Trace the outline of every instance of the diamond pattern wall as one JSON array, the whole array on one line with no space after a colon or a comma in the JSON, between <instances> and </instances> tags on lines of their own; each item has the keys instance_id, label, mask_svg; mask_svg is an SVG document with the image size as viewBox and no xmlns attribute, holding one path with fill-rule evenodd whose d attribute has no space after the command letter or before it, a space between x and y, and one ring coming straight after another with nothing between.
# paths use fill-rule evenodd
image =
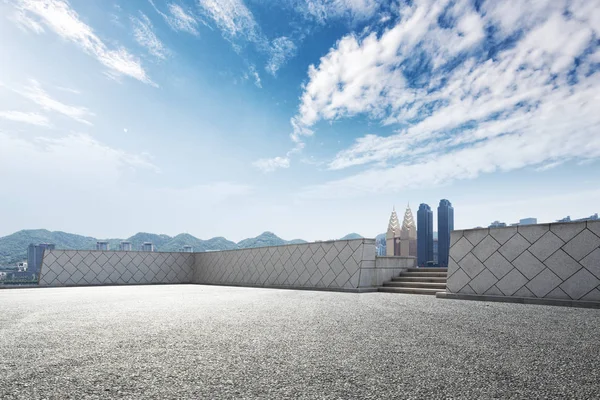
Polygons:
<instances>
[{"instance_id":1,"label":"diamond pattern wall","mask_svg":"<svg viewBox=\"0 0 600 400\"><path fill-rule=\"evenodd\" d=\"M127 252L119 251L90 251L68 250L52 250L45 253L40 273L39 286L69 286L115 284L187 283L191 283L193 275L194 254L190 253Z\"/></svg>"},{"instance_id":2,"label":"diamond pattern wall","mask_svg":"<svg viewBox=\"0 0 600 400\"><path fill-rule=\"evenodd\" d=\"M367 267L374 268L375 256L375 240L369 239L349 240L324 242L226 251L199 253L195 253L195 261L193 283L273 287L305 287L359 289L361 269Z\"/></svg>"},{"instance_id":3,"label":"diamond pattern wall","mask_svg":"<svg viewBox=\"0 0 600 400\"><path fill-rule=\"evenodd\" d=\"M356 289L373 286L371 281L376 270L375 241L371 239L357 239L237 250L199 253L174 253L56 250L45 252L39 282L40 286L67 286L121 284L185 283L236 285L243 286L325 288L334 289Z\"/></svg>"},{"instance_id":4,"label":"diamond pattern wall","mask_svg":"<svg viewBox=\"0 0 600 400\"><path fill-rule=\"evenodd\" d=\"M600 221L546 224L501 228L479 229L452 232L447 285L447 292L470 294L592 301L600 301Z\"/></svg>"}]
</instances>

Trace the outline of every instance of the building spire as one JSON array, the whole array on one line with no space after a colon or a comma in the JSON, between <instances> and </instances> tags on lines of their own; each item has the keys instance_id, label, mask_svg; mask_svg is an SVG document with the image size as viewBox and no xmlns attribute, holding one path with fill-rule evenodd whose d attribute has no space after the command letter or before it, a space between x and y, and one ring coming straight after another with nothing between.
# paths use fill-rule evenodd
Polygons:
<instances>
[{"instance_id":1,"label":"building spire","mask_svg":"<svg viewBox=\"0 0 600 400\"><path fill-rule=\"evenodd\" d=\"M412 238L416 238L416 227L415 220L409 205L408 205L405 212L403 222L401 228L401 238L407 239Z\"/></svg>"},{"instance_id":2,"label":"building spire","mask_svg":"<svg viewBox=\"0 0 600 400\"><path fill-rule=\"evenodd\" d=\"M394 207L390 217L387 234L386 236L389 237L396 237L400 235L400 226L397 214L395 210L395 205Z\"/></svg>"}]
</instances>

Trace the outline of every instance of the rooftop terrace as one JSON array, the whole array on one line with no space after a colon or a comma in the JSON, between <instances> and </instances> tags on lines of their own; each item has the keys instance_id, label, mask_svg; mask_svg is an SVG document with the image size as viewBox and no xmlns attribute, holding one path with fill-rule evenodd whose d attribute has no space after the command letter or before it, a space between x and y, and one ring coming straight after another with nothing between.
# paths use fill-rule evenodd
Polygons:
<instances>
[{"instance_id":1,"label":"rooftop terrace","mask_svg":"<svg viewBox=\"0 0 600 400\"><path fill-rule=\"evenodd\" d=\"M358 398L493 398L600 398L599 310L500 303L471 302L436 299L432 297L380 293L362 294L211 286L183 285L82 287L10 290L0 291L0 399L105 398Z\"/></svg>"}]
</instances>

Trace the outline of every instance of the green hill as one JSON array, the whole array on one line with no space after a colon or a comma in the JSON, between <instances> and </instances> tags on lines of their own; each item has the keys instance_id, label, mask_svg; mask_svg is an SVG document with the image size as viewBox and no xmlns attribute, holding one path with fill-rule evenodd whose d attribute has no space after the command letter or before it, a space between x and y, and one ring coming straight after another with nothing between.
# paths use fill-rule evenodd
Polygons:
<instances>
[{"instance_id":1,"label":"green hill","mask_svg":"<svg viewBox=\"0 0 600 400\"><path fill-rule=\"evenodd\" d=\"M259 247L274 246L290 244L297 244L308 243L304 240L300 239L295 239L287 241L279 237L273 233L267 231L254 238L245 239L237 243L238 248L250 248Z\"/></svg>"},{"instance_id":2,"label":"green hill","mask_svg":"<svg viewBox=\"0 0 600 400\"><path fill-rule=\"evenodd\" d=\"M166 247L167 245L173 238L167 235L159 235L150 233L140 232L125 240L131 241L133 249L140 249L143 243L147 242L151 242L157 250L161 248L161 251L172 251ZM118 244L116 244L116 247L110 247L113 249L118 249Z\"/></svg>"},{"instance_id":3,"label":"green hill","mask_svg":"<svg viewBox=\"0 0 600 400\"><path fill-rule=\"evenodd\" d=\"M308 243L308 242L302 239L294 239L286 242L288 243L286 244L301 244Z\"/></svg>"},{"instance_id":4,"label":"green hill","mask_svg":"<svg viewBox=\"0 0 600 400\"><path fill-rule=\"evenodd\" d=\"M95 248L96 242L95 238L61 232L53 232L43 229L38 230L22 230L11 235L0 238L0 265L11 265L19 261L25 260L27 256L27 247L32 243L55 243L59 249L91 249Z\"/></svg>"},{"instance_id":5,"label":"green hill","mask_svg":"<svg viewBox=\"0 0 600 400\"><path fill-rule=\"evenodd\" d=\"M289 244L307 243L301 239L295 239L287 242L268 231L254 238L245 239L237 243L230 241L223 237L216 237L206 240L202 240L184 232L174 237L166 235L141 232L126 239L113 238L109 239L99 239L109 241L110 249L115 250L119 248L120 242L125 240L131 242L134 250L138 250L144 242L153 242L156 251L174 252L178 251L186 245L191 245L196 252L225 250ZM92 250L96 248L97 238L84 236L57 231L53 232L43 229L37 230L23 230L4 237L0 237L0 266L11 266L18 262L27 259L27 247L32 243L52 243L56 245L57 249Z\"/></svg>"},{"instance_id":6,"label":"green hill","mask_svg":"<svg viewBox=\"0 0 600 400\"><path fill-rule=\"evenodd\" d=\"M160 251L179 251L183 246L188 245L193 247L194 251L226 250L235 249L237 248L237 244L222 237L217 237L207 240L201 240L187 233L185 234L180 234L172 238L161 247L165 250Z\"/></svg>"},{"instance_id":7,"label":"green hill","mask_svg":"<svg viewBox=\"0 0 600 400\"><path fill-rule=\"evenodd\" d=\"M265 232L254 238L248 238L236 243L221 237L216 237L206 240L199 239L190 234L184 233L172 237L167 235L140 232L126 239L113 238L109 239L99 239L109 241L110 250L118 250L121 241L130 241L134 250L139 250L144 242L152 242L156 251L173 252L179 251L186 245L192 246L195 252L209 251L230 250L234 249L308 243L304 240L298 239L287 241L270 232ZM32 243L54 243L57 249L86 250L92 250L96 248L97 238L57 231L53 232L43 229L36 230L23 230L4 237L0 237L0 266L11 266L18 262L26 259L28 246ZM351 239L362 238L360 234L352 233L343 237L342 239Z\"/></svg>"},{"instance_id":8,"label":"green hill","mask_svg":"<svg viewBox=\"0 0 600 400\"><path fill-rule=\"evenodd\" d=\"M346 240L359 239L364 238L363 236L357 233L350 233L339 239L340 240Z\"/></svg>"},{"instance_id":9,"label":"green hill","mask_svg":"<svg viewBox=\"0 0 600 400\"><path fill-rule=\"evenodd\" d=\"M230 241L223 237L217 237L204 241L203 242L204 248L197 251L205 251L224 250L228 250L237 249L238 245L234 242Z\"/></svg>"},{"instance_id":10,"label":"green hill","mask_svg":"<svg viewBox=\"0 0 600 400\"><path fill-rule=\"evenodd\" d=\"M265 232L254 238L245 239L237 243L239 248L249 248L271 246L284 245L288 243L271 232Z\"/></svg>"}]
</instances>

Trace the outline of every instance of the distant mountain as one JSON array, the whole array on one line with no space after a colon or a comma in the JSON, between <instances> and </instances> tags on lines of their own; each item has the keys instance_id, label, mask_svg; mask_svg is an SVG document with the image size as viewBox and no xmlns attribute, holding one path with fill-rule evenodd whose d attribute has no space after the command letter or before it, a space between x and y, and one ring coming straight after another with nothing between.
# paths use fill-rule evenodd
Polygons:
<instances>
[{"instance_id":1,"label":"distant mountain","mask_svg":"<svg viewBox=\"0 0 600 400\"><path fill-rule=\"evenodd\" d=\"M199 240L203 243L198 245L197 250L195 246L193 251L205 251L226 250L231 250L239 248L236 243L232 241L230 241L223 237L215 237L205 241Z\"/></svg>"},{"instance_id":2,"label":"distant mountain","mask_svg":"<svg viewBox=\"0 0 600 400\"><path fill-rule=\"evenodd\" d=\"M357 233L350 233L339 239L340 240L346 240L359 239L364 238L363 236Z\"/></svg>"},{"instance_id":3,"label":"distant mountain","mask_svg":"<svg viewBox=\"0 0 600 400\"><path fill-rule=\"evenodd\" d=\"M308 243L308 242L302 239L292 239L294 240L287 241L286 245L287 244L301 244Z\"/></svg>"},{"instance_id":4,"label":"distant mountain","mask_svg":"<svg viewBox=\"0 0 600 400\"><path fill-rule=\"evenodd\" d=\"M270 232L266 232L254 238L248 238L236 243L223 237L216 237L206 240L202 240L184 232L174 237L166 235L159 235L150 233L140 232L126 239L115 238L111 239L101 239L109 242L110 249L118 249L121 241L130 241L134 250L140 249L143 242L153 242L156 251L174 252L179 250L186 245L191 245L196 252L208 251L229 250L241 248L247 248L291 244L307 243L301 239L287 241ZM97 238L89 237L57 231L53 232L43 229L38 230L23 230L4 237L0 237L0 266L10 266L27 258L27 247L32 243L54 243L58 249L85 250L92 250L96 248Z\"/></svg>"},{"instance_id":5,"label":"distant mountain","mask_svg":"<svg viewBox=\"0 0 600 400\"><path fill-rule=\"evenodd\" d=\"M267 231L254 238L245 239L237 243L238 248L250 248L271 246L275 246L289 244L295 244L308 243L301 239L296 239L289 241L284 240L277 236L273 233Z\"/></svg>"},{"instance_id":6,"label":"distant mountain","mask_svg":"<svg viewBox=\"0 0 600 400\"><path fill-rule=\"evenodd\" d=\"M167 235L159 235L150 233L140 232L125 240L132 242L133 249L140 249L143 243L148 242L152 242L156 249L166 249L162 251L168 251L166 244L167 244L174 239ZM119 243L115 243L115 245L111 245L111 249L118 249L119 244L121 240L117 239Z\"/></svg>"},{"instance_id":7,"label":"distant mountain","mask_svg":"<svg viewBox=\"0 0 600 400\"><path fill-rule=\"evenodd\" d=\"M37 230L22 230L11 235L0 238L0 265L11 265L26 258L27 254L27 247L32 243L55 243L59 249L90 249L95 248L96 242L95 238L61 232L53 232L43 229Z\"/></svg>"}]
</instances>

